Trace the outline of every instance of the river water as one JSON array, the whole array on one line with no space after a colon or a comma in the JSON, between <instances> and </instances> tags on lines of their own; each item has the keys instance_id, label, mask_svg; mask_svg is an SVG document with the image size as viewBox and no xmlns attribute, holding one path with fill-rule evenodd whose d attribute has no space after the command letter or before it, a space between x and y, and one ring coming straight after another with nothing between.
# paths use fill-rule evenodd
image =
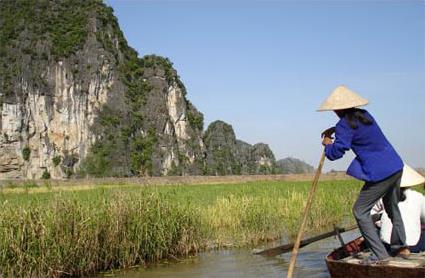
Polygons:
<instances>
[{"instance_id":1,"label":"river water","mask_svg":"<svg viewBox=\"0 0 425 278\"><path fill-rule=\"evenodd\" d=\"M185 259L179 262L163 263L148 267L103 274L100 277L135 278L193 278L197 277L206 278L221 278L225 277L244 278L255 278L259 277L272 278L277 277L281 278L286 276L290 258L290 253L271 258L267 258L252 254L252 250L244 249L234 249L205 252L191 258ZM294 272L294 277L313 278L328 278L329 276L324 258L327 254L334 249L340 246L339 241L333 237L317 242L300 249L297 259L297 266ZM356 231L342 234L345 242L353 239L359 235ZM278 242L273 245L279 245Z\"/></svg>"}]
</instances>

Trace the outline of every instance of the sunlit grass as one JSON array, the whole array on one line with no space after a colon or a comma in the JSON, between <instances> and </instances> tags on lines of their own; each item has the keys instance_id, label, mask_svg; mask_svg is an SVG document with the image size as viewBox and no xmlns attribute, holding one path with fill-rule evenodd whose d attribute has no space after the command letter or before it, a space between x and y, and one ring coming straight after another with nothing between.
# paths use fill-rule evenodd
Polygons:
<instances>
[{"instance_id":1,"label":"sunlit grass","mask_svg":"<svg viewBox=\"0 0 425 278\"><path fill-rule=\"evenodd\" d=\"M157 186L99 186L84 190L60 190L49 188L37 191L32 188L0 191L0 272L5 276L46 276L81 275L114 268L122 268L156 261L171 256L182 256L202 250L226 246L249 246L283 237L291 238L296 234L311 182L272 182L268 181L236 184ZM351 220L351 206L359 191L360 183L353 181L327 181L320 183L310 215L307 233L314 233Z\"/></svg>"}]
</instances>

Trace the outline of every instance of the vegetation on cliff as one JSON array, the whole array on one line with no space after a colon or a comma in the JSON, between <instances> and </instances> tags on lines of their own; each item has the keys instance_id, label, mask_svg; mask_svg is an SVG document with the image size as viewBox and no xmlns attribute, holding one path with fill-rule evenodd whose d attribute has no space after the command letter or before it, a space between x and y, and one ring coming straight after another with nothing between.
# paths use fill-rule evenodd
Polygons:
<instances>
[{"instance_id":1,"label":"vegetation on cliff","mask_svg":"<svg viewBox=\"0 0 425 278\"><path fill-rule=\"evenodd\" d=\"M220 121L211 123L203 135L204 117L187 98L185 87L169 59L154 55L141 56L129 46L110 7L100 0L5 0L0 2L0 110L5 103L15 106L21 115L15 119L20 130L13 130L15 145L4 149L16 153L7 161L18 161L14 167L5 166L1 169L28 172L38 168L35 178L45 177L44 169L55 177L79 177L185 175L276 174L274 154L266 144L251 145L236 139L232 126ZM93 102L99 102L100 87L105 93L106 100L96 107ZM74 127L76 119L86 120L91 125ZM26 105L28 98L35 103L31 106L45 105L38 110ZM74 132L74 142L68 142L70 132ZM56 118L56 131L49 122ZM4 141L10 143L5 132Z\"/></svg>"},{"instance_id":2,"label":"vegetation on cliff","mask_svg":"<svg viewBox=\"0 0 425 278\"><path fill-rule=\"evenodd\" d=\"M118 65L119 79L126 86L125 97L121 107L111 107L117 104L106 105L98 117L95 128L100 135L81 167L80 175L88 175L97 177L108 176L159 175L163 172L158 165L161 151L160 147L163 130L163 125L156 117L160 109L159 99L149 102L149 99L155 98L154 94L159 94L170 86L178 87L182 92L182 96L186 101L188 121L193 131L200 133L203 127L203 115L197 111L186 98L186 90L169 59L154 55L148 55L140 58L135 50L128 46L126 41L110 8L102 7L96 16L100 21L100 25L96 35L106 50L110 52ZM183 158L178 160L178 173L183 174L188 160ZM156 78L165 78L165 84L158 85L161 88L155 88ZM114 47L116 39L120 48ZM199 153L199 147L195 147Z\"/></svg>"},{"instance_id":3,"label":"vegetation on cliff","mask_svg":"<svg viewBox=\"0 0 425 278\"><path fill-rule=\"evenodd\" d=\"M58 67L72 70L66 73L66 91L70 82L74 89L72 99L85 99L94 79L98 77L97 86L104 86L98 82L113 82L115 87L109 87L107 103L101 108L91 128L97 139L87 153L79 149L55 151L53 144L48 143L52 167L58 166L68 176L73 176L78 169L78 176L110 176L161 175L167 171L162 164L168 154L161 149L165 146L180 159L173 161L179 174L199 174L203 172L202 151L199 141L203 127L203 115L186 99L186 89L169 59L153 55L140 57L136 51L129 47L111 7L106 6L102 0L29 0L11 1L0 1L0 108L3 102L24 105L29 94L45 95L48 99L46 109L52 118L53 104L59 107L70 103L56 103L55 91L63 85L55 78L48 80L46 72L56 72ZM164 134L164 126L174 121L168 118L166 108L166 93L171 86L180 90L183 103L179 104L185 112L185 119L188 123L186 143L179 142L172 130L168 134ZM19 140L25 145L29 139L29 127L24 119L23 133ZM77 159L53 161L54 156L61 156L65 158L65 152ZM66 161L75 163L65 165Z\"/></svg>"},{"instance_id":4,"label":"vegetation on cliff","mask_svg":"<svg viewBox=\"0 0 425 278\"><path fill-rule=\"evenodd\" d=\"M2 98L12 97L17 87L16 78L22 75L26 75L30 81L40 88L45 88L47 84L43 79L37 65L41 61L46 61L52 58L56 60L70 56L82 48L88 34L88 21L91 13L95 12L103 4L101 0L62 0L58 1L42 0L22 0L16 1L6 0L0 2L0 84L3 90ZM27 60L29 63L22 62Z\"/></svg>"}]
</instances>

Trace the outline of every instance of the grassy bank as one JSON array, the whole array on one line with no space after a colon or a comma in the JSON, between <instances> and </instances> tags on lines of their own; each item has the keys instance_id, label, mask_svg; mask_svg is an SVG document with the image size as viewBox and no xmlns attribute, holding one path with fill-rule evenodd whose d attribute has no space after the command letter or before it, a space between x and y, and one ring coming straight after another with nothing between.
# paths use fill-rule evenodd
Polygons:
<instances>
[{"instance_id":1,"label":"grassy bank","mask_svg":"<svg viewBox=\"0 0 425 278\"><path fill-rule=\"evenodd\" d=\"M46 276L57 277L65 275L81 275L114 268L119 268L152 262L171 256L182 256L202 250L224 246L248 246L283 237L292 237L296 232L309 188L310 182L286 182L268 181L236 184L161 186L108 186L96 187L88 190L60 191L48 189L44 192L32 193L31 189L18 193L11 190L0 192L0 271L3 276ZM314 233L346 220L351 214L351 206L357 194L360 184L353 181L325 181L320 184L311 213L308 230Z\"/></svg>"}]
</instances>

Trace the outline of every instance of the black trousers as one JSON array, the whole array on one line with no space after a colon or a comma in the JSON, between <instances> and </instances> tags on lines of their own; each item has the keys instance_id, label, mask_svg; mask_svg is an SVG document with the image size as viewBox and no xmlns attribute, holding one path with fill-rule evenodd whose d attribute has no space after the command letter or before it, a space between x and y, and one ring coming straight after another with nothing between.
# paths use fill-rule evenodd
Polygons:
<instances>
[{"instance_id":1,"label":"black trousers","mask_svg":"<svg viewBox=\"0 0 425 278\"><path fill-rule=\"evenodd\" d=\"M400 197L400 182L402 174L402 170L383 180L375 183L370 182L366 182L361 191L353 207L353 213L358 224L361 233L367 244L375 255L381 260L389 257L389 255L372 220L371 213L372 208L380 198L382 198L385 209L393 225L391 236L391 249L396 250L402 247L406 247L406 239L404 226L399 209L398 204Z\"/></svg>"}]
</instances>

